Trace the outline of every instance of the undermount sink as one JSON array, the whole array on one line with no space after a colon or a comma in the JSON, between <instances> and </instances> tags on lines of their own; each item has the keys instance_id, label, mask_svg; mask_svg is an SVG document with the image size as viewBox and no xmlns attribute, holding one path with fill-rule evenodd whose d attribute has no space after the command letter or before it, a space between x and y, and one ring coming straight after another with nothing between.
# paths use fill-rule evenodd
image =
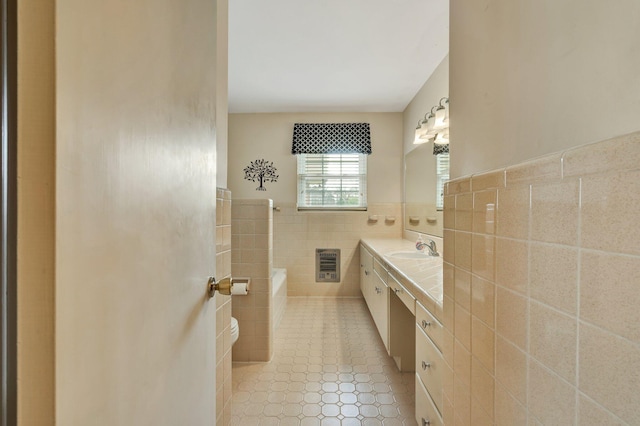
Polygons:
<instances>
[{"instance_id":1,"label":"undermount sink","mask_svg":"<svg viewBox=\"0 0 640 426\"><path fill-rule=\"evenodd\" d=\"M399 251L397 252L393 252L386 255L393 258L410 259L425 259L431 257L426 253L418 251Z\"/></svg>"}]
</instances>

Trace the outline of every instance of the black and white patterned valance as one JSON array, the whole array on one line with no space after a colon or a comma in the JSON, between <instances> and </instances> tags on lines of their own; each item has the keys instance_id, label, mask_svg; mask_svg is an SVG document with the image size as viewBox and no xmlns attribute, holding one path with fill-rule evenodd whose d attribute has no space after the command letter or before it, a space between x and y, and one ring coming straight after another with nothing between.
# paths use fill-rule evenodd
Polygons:
<instances>
[{"instance_id":1,"label":"black and white patterned valance","mask_svg":"<svg viewBox=\"0 0 640 426\"><path fill-rule=\"evenodd\" d=\"M433 155L437 155L447 153L449 153L449 144L435 144L434 142L433 149Z\"/></svg>"},{"instance_id":2,"label":"black and white patterned valance","mask_svg":"<svg viewBox=\"0 0 640 426\"><path fill-rule=\"evenodd\" d=\"M354 153L371 154L370 123L295 123L293 133L292 154L317 154L340 153Z\"/></svg>"}]
</instances>

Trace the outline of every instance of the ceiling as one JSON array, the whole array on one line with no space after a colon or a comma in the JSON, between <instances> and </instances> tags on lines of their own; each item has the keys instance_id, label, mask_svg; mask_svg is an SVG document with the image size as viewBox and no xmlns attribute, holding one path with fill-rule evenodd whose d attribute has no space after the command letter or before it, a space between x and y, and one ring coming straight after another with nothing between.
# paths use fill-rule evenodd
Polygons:
<instances>
[{"instance_id":1,"label":"ceiling","mask_svg":"<svg viewBox=\"0 0 640 426\"><path fill-rule=\"evenodd\" d=\"M449 15L449 0L229 0L229 112L234 113L264 112L402 112L437 66L448 53Z\"/></svg>"}]
</instances>

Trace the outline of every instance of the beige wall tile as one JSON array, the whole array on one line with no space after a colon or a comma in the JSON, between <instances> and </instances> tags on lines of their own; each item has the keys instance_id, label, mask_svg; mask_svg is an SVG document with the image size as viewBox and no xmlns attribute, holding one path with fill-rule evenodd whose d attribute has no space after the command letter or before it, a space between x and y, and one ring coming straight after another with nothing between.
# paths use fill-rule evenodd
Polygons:
<instances>
[{"instance_id":1,"label":"beige wall tile","mask_svg":"<svg viewBox=\"0 0 640 426\"><path fill-rule=\"evenodd\" d=\"M443 217L443 227L446 229L455 229L455 217L456 211L455 206L455 202L456 196L444 196Z\"/></svg>"},{"instance_id":2,"label":"beige wall tile","mask_svg":"<svg viewBox=\"0 0 640 426\"><path fill-rule=\"evenodd\" d=\"M578 407L578 426L589 426L593 425L604 426L620 426L624 425L623 421L607 411L605 409L580 393Z\"/></svg>"},{"instance_id":3,"label":"beige wall tile","mask_svg":"<svg viewBox=\"0 0 640 426\"><path fill-rule=\"evenodd\" d=\"M447 364L443 365L442 372L443 401L448 400L454 400L454 380L453 361L451 364ZM453 355L453 349L452 352Z\"/></svg>"},{"instance_id":4,"label":"beige wall tile","mask_svg":"<svg viewBox=\"0 0 640 426\"><path fill-rule=\"evenodd\" d=\"M495 270L495 237L488 235L472 234L472 272L488 280L494 280Z\"/></svg>"},{"instance_id":5,"label":"beige wall tile","mask_svg":"<svg viewBox=\"0 0 640 426\"><path fill-rule=\"evenodd\" d=\"M480 319L490 327L494 328L495 308L495 284L491 282L475 276L472 276L471 293L471 311L472 315Z\"/></svg>"},{"instance_id":6,"label":"beige wall tile","mask_svg":"<svg viewBox=\"0 0 640 426\"><path fill-rule=\"evenodd\" d=\"M496 284L524 294L527 294L528 280L528 257L529 243L525 241L500 238L496 238Z\"/></svg>"},{"instance_id":7,"label":"beige wall tile","mask_svg":"<svg viewBox=\"0 0 640 426\"><path fill-rule=\"evenodd\" d=\"M496 426L510 426L523 425L527 424L527 412L523 405L514 398L504 386L497 382L496 381L495 394L495 404L494 408L495 412L495 422Z\"/></svg>"},{"instance_id":8,"label":"beige wall tile","mask_svg":"<svg viewBox=\"0 0 640 426\"><path fill-rule=\"evenodd\" d=\"M454 356L454 366L455 378L465 384L467 387L471 387L471 354L468 349L461 344L458 340L455 341Z\"/></svg>"},{"instance_id":9,"label":"beige wall tile","mask_svg":"<svg viewBox=\"0 0 640 426\"><path fill-rule=\"evenodd\" d=\"M476 192L491 188L503 188L505 185L505 170L499 170L497 171L493 171L486 173L476 174L471 177L471 191Z\"/></svg>"},{"instance_id":10,"label":"beige wall tile","mask_svg":"<svg viewBox=\"0 0 640 426\"><path fill-rule=\"evenodd\" d=\"M470 271L471 269L471 233L466 232L456 231L455 234L455 259L454 263L457 268L461 268Z\"/></svg>"},{"instance_id":11,"label":"beige wall tile","mask_svg":"<svg viewBox=\"0 0 640 426\"><path fill-rule=\"evenodd\" d=\"M518 187L511 189L502 189L498 191L498 202L496 234L500 236L523 239L528 237L529 233L530 201L530 188L526 186L524 187Z\"/></svg>"},{"instance_id":12,"label":"beige wall tile","mask_svg":"<svg viewBox=\"0 0 640 426\"><path fill-rule=\"evenodd\" d=\"M542 304L532 301L529 307L529 353L547 367L562 377L570 383L576 384L576 363L575 365L577 346L577 318L560 313Z\"/></svg>"},{"instance_id":13,"label":"beige wall tile","mask_svg":"<svg viewBox=\"0 0 640 426\"><path fill-rule=\"evenodd\" d=\"M466 192L470 192L471 188L471 177L462 177L449 181L446 187L447 191L446 195L453 195L462 193Z\"/></svg>"},{"instance_id":14,"label":"beige wall tile","mask_svg":"<svg viewBox=\"0 0 640 426\"><path fill-rule=\"evenodd\" d=\"M467 310L471 311L471 274L465 270L459 269L455 269L455 301L460 305Z\"/></svg>"},{"instance_id":15,"label":"beige wall tile","mask_svg":"<svg viewBox=\"0 0 640 426\"><path fill-rule=\"evenodd\" d=\"M529 402L528 407L530 412L545 425L570 425L575 423L576 411L576 388L570 385L535 361L531 360L529 364Z\"/></svg>"},{"instance_id":16,"label":"beige wall tile","mask_svg":"<svg viewBox=\"0 0 640 426\"><path fill-rule=\"evenodd\" d=\"M485 369L478 359L472 356L471 363L471 393L485 412L493 419L494 407L494 400L495 378L490 372Z\"/></svg>"},{"instance_id":17,"label":"beige wall tile","mask_svg":"<svg viewBox=\"0 0 640 426\"><path fill-rule=\"evenodd\" d=\"M494 346L495 334L493 330L488 327L481 321L474 317L472 317L472 353L491 374L494 370Z\"/></svg>"},{"instance_id":18,"label":"beige wall tile","mask_svg":"<svg viewBox=\"0 0 640 426\"><path fill-rule=\"evenodd\" d=\"M506 182L507 186L522 185L528 185L536 182L556 180L561 178L562 166L560 153L556 153L506 168Z\"/></svg>"},{"instance_id":19,"label":"beige wall tile","mask_svg":"<svg viewBox=\"0 0 640 426\"><path fill-rule=\"evenodd\" d=\"M445 229L443 232L444 237L443 238L443 245L442 252L443 260L448 263L455 264L455 231Z\"/></svg>"},{"instance_id":20,"label":"beige wall tile","mask_svg":"<svg viewBox=\"0 0 640 426\"><path fill-rule=\"evenodd\" d=\"M455 322L455 303L453 299L446 296L443 296L443 315L442 320L443 326L453 334L454 334Z\"/></svg>"},{"instance_id":21,"label":"beige wall tile","mask_svg":"<svg viewBox=\"0 0 640 426\"><path fill-rule=\"evenodd\" d=\"M443 294L453 299L455 298L455 267L451 264L447 262L443 262Z\"/></svg>"},{"instance_id":22,"label":"beige wall tile","mask_svg":"<svg viewBox=\"0 0 640 426\"><path fill-rule=\"evenodd\" d=\"M471 324L470 313L460 305L456 303L455 306L455 338L459 341L469 350L471 349Z\"/></svg>"},{"instance_id":23,"label":"beige wall tile","mask_svg":"<svg viewBox=\"0 0 640 426\"><path fill-rule=\"evenodd\" d=\"M640 344L640 292L638 286L640 275L640 258L599 252L582 251L581 258L580 309L581 319L603 327Z\"/></svg>"},{"instance_id":24,"label":"beige wall tile","mask_svg":"<svg viewBox=\"0 0 640 426\"><path fill-rule=\"evenodd\" d=\"M477 399L472 394L471 401L471 421L470 425L477 426L493 426L493 420Z\"/></svg>"},{"instance_id":25,"label":"beige wall tile","mask_svg":"<svg viewBox=\"0 0 640 426\"><path fill-rule=\"evenodd\" d=\"M471 193L462 194L456 195L455 208L455 229L459 231L465 231L469 232L472 230L473 216L473 194Z\"/></svg>"},{"instance_id":26,"label":"beige wall tile","mask_svg":"<svg viewBox=\"0 0 640 426\"><path fill-rule=\"evenodd\" d=\"M637 224L638 214L640 210L640 197L628 195L640 193L640 170L636 170L612 175L584 178L582 186L581 243L582 247L629 254L640 255L640 228Z\"/></svg>"},{"instance_id":27,"label":"beige wall tile","mask_svg":"<svg viewBox=\"0 0 640 426\"><path fill-rule=\"evenodd\" d=\"M583 176L596 173L606 173L612 170L637 169L640 162L640 132L634 133L613 138L609 140L593 144L585 145L566 151L563 156L563 171L564 177L577 176Z\"/></svg>"},{"instance_id":28,"label":"beige wall tile","mask_svg":"<svg viewBox=\"0 0 640 426\"><path fill-rule=\"evenodd\" d=\"M640 424L640 393L639 389L640 377L640 351L639 347L626 340L581 322L579 328L580 337L579 346L579 390L600 403L613 413L629 424Z\"/></svg>"},{"instance_id":29,"label":"beige wall tile","mask_svg":"<svg viewBox=\"0 0 640 426\"><path fill-rule=\"evenodd\" d=\"M497 380L522 404L526 404L527 398L527 359L526 354L503 338L497 335L496 342L496 356L495 375ZM496 397L498 396L496 391Z\"/></svg>"},{"instance_id":30,"label":"beige wall tile","mask_svg":"<svg viewBox=\"0 0 640 426\"><path fill-rule=\"evenodd\" d=\"M496 216L497 191L494 189L474 193L473 214L473 233L491 234L495 234Z\"/></svg>"},{"instance_id":31,"label":"beige wall tile","mask_svg":"<svg viewBox=\"0 0 640 426\"><path fill-rule=\"evenodd\" d=\"M500 335L519 347L524 350L527 346L527 320L528 304L526 298L516 293L498 287L496 297L496 332Z\"/></svg>"},{"instance_id":32,"label":"beige wall tile","mask_svg":"<svg viewBox=\"0 0 640 426\"><path fill-rule=\"evenodd\" d=\"M470 388L456 377L454 384L454 413L456 420L456 424L465 425L470 425L471 412L470 401Z\"/></svg>"},{"instance_id":33,"label":"beige wall tile","mask_svg":"<svg viewBox=\"0 0 640 426\"><path fill-rule=\"evenodd\" d=\"M532 242L530 248L530 294L532 298L569 313L575 313L577 304L578 274L578 248L545 244Z\"/></svg>"},{"instance_id":34,"label":"beige wall tile","mask_svg":"<svg viewBox=\"0 0 640 426\"><path fill-rule=\"evenodd\" d=\"M543 185L533 185L531 195L531 239L540 241L571 245L577 245L578 225L578 215L580 198L580 185L579 180L565 180L559 183Z\"/></svg>"}]
</instances>

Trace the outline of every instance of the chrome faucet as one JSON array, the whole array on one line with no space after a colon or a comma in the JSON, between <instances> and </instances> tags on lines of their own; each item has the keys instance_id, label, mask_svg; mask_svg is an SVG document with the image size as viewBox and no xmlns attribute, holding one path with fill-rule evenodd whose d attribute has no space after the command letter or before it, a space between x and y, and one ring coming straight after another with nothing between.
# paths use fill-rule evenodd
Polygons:
<instances>
[{"instance_id":1,"label":"chrome faucet","mask_svg":"<svg viewBox=\"0 0 640 426\"><path fill-rule=\"evenodd\" d=\"M436 245L435 241L428 239L428 243L422 242L420 242L416 244L416 249L422 251L425 247L426 249L427 247L429 256L439 256Z\"/></svg>"}]
</instances>

